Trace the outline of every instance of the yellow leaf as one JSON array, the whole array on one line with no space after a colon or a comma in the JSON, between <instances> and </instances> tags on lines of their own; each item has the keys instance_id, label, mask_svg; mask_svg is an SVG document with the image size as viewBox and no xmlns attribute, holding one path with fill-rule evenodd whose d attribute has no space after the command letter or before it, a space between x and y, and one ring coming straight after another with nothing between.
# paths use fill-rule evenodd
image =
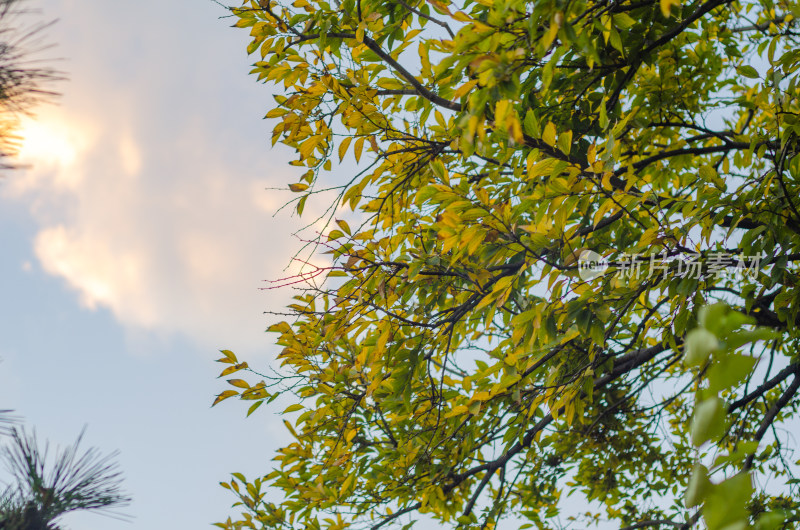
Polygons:
<instances>
[{"instance_id":1,"label":"yellow leaf","mask_svg":"<svg viewBox=\"0 0 800 530\"><path fill-rule=\"evenodd\" d=\"M644 246L648 245L656 238L657 234L658 228L654 227L646 230L642 235L639 241L638 246Z\"/></svg>"},{"instance_id":2,"label":"yellow leaf","mask_svg":"<svg viewBox=\"0 0 800 530\"><path fill-rule=\"evenodd\" d=\"M249 389L250 385L245 381L241 379L231 379L227 382L233 386L240 388Z\"/></svg>"},{"instance_id":3,"label":"yellow leaf","mask_svg":"<svg viewBox=\"0 0 800 530\"><path fill-rule=\"evenodd\" d=\"M477 130L478 123L479 117L474 115L469 118L467 126L467 138L471 141L474 137Z\"/></svg>"},{"instance_id":4,"label":"yellow leaf","mask_svg":"<svg viewBox=\"0 0 800 530\"><path fill-rule=\"evenodd\" d=\"M591 168L592 164L593 165L596 160L596 144L592 143L589 147L587 151L587 160Z\"/></svg>"},{"instance_id":5,"label":"yellow leaf","mask_svg":"<svg viewBox=\"0 0 800 530\"><path fill-rule=\"evenodd\" d=\"M451 15L451 13L446 4L438 0L428 0L428 2L441 12L446 14Z\"/></svg>"},{"instance_id":6,"label":"yellow leaf","mask_svg":"<svg viewBox=\"0 0 800 530\"><path fill-rule=\"evenodd\" d=\"M340 495L345 495L350 488L350 487L354 482L356 476L354 473L350 473L344 480L340 489Z\"/></svg>"},{"instance_id":7,"label":"yellow leaf","mask_svg":"<svg viewBox=\"0 0 800 530\"><path fill-rule=\"evenodd\" d=\"M283 321L278 323L270 325L267 330L268 332L283 333L287 333L291 331L291 326L287 322Z\"/></svg>"},{"instance_id":8,"label":"yellow leaf","mask_svg":"<svg viewBox=\"0 0 800 530\"><path fill-rule=\"evenodd\" d=\"M303 158L307 158L312 155L314 150L322 139L318 136L313 136L302 143L299 149L300 154Z\"/></svg>"},{"instance_id":9,"label":"yellow leaf","mask_svg":"<svg viewBox=\"0 0 800 530\"><path fill-rule=\"evenodd\" d=\"M559 28L557 24L553 23L549 27L548 31L542 39L543 49L548 50L555 39Z\"/></svg>"},{"instance_id":10,"label":"yellow leaf","mask_svg":"<svg viewBox=\"0 0 800 530\"><path fill-rule=\"evenodd\" d=\"M455 407L450 411L450 412L445 415L445 418L448 418L469 412L467 406L463 405L459 405Z\"/></svg>"},{"instance_id":11,"label":"yellow leaf","mask_svg":"<svg viewBox=\"0 0 800 530\"><path fill-rule=\"evenodd\" d=\"M295 183L293 184L289 184L289 189L294 192L300 192L304 191L309 188L308 184L302 183Z\"/></svg>"},{"instance_id":12,"label":"yellow leaf","mask_svg":"<svg viewBox=\"0 0 800 530\"><path fill-rule=\"evenodd\" d=\"M515 113L510 113L506 119L506 126L509 136L513 139L516 144L522 144L524 141L524 137L522 131L521 125Z\"/></svg>"},{"instance_id":13,"label":"yellow leaf","mask_svg":"<svg viewBox=\"0 0 800 530\"><path fill-rule=\"evenodd\" d=\"M498 124L505 122L505 119L509 111L510 107L510 102L507 100L501 100L496 103L495 114L495 123Z\"/></svg>"},{"instance_id":14,"label":"yellow leaf","mask_svg":"<svg viewBox=\"0 0 800 530\"><path fill-rule=\"evenodd\" d=\"M252 18L246 17L248 18L240 18L234 25L235 27L240 28L244 28L252 26L255 23L253 18Z\"/></svg>"},{"instance_id":15,"label":"yellow leaf","mask_svg":"<svg viewBox=\"0 0 800 530\"><path fill-rule=\"evenodd\" d=\"M425 40L419 43L418 51L422 68L423 75L431 72L431 65L429 55L428 43Z\"/></svg>"},{"instance_id":16,"label":"yellow leaf","mask_svg":"<svg viewBox=\"0 0 800 530\"><path fill-rule=\"evenodd\" d=\"M223 377L230 374L243 369L247 368L248 366L246 362L238 364L237 364L233 366L230 366L222 371L219 377Z\"/></svg>"},{"instance_id":17,"label":"yellow leaf","mask_svg":"<svg viewBox=\"0 0 800 530\"><path fill-rule=\"evenodd\" d=\"M593 225L597 225L600 220L602 219L606 212L607 212L616 205L613 199L607 199L598 209L593 218Z\"/></svg>"},{"instance_id":18,"label":"yellow leaf","mask_svg":"<svg viewBox=\"0 0 800 530\"><path fill-rule=\"evenodd\" d=\"M271 109L265 116L266 119L280 117L286 115L288 111L285 109L278 107L277 108Z\"/></svg>"},{"instance_id":19,"label":"yellow leaf","mask_svg":"<svg viewBox=\"0 0 800 530\"><path fill-rule=\"evenodd\" d=\"M472 401L484 401L489 400L490 396L489 392L485 391L480 391L475 393L472 397Z\"/></svg>"},{"instance_id":20,"label":"yellow leaf","mask_svg":"<svg viewBox=\"0 0 800 530\"><path fill-rule=\"evenodd\" d=\"M226 390L219 394L216 398L212 405L212 407L216 405L220 402L228 398L233 396L238 395L238 392L233 390Z\"/></svg>"},{"instance_id":21,"label":"yellow leaf","mask_svg":"<svg viewBox=\"0 0 800 530\"><path fill-rule=\"evenodd\" d=\"M553 191L557 194L564 195L570 194L571 189L568 185L567 181L562 178L558 177L551 179L548 183L548 188Z\"/></svg>"},{"instance_id":22,"label":"yellow leaf","mask_svg":"<svg viewBox=\"0 0 800 530\"><path fill-rule=\"evenodd\" d=\"M391 90L401 89L406 88L406 85L394 78L382 78L377 80L376 84L381 88Z\"/></svg>"},{"instance_id":23,"label":"yellow leaf","mask_svg":"<svg viewBox=\"0 0 800 530\"><path fill-rule=\"evenodd\" d=\"M342 161L352 140L352 137L348 136L341 141L338 150L340 161Z\"/></svg>"},{"instance_id":24,"label":"yellow leaf","mask_svg":"<svg viewBox=\"0 0 800 530\"><path fill-rule=\"evenodd\" d=\"M677 6L681 5L680 4L679 0L660 0L660 8L663 16L668 18L670 16L671 8L673 5Z\"/></svg>"},{"instance_id":25,"label":"yellow leaf","mask_svg":"<svg viewBox=\"0 0 800 530\"><path fill-rule=\"evenodd\" d=\"M564 265L569 266L577 262L581 254L589 249L582 247L574 250L564 258Z\"/></svg>"},{"instance_id":26,"label":"yellow leaf","mask_svg":"<svg viewBox=\"0 0 800 530\"><path fill-rule=\"evenodd\" d=\"M609 190L609 191L613 189L613 187L610 181L613 174L612 172L608 171L609 172L605 172L601 180L601 185L604 189Z\"/></svg>"},{"instance_id":27,"label":"yellow leaf","mask_svg":"<svg viewBox=\"0 0 800 530\"><path fill-rule=\"evenodd\" d=\"M359 162L363 148L365 137L361 136L356 141L354 145L354 154L357 162Z\"/></svg>"},{"instance_id":28,"label":"yellow leaf","mask_svg":"<svg viewBox=\"0 0 800 530\"><path fill-rule=\"evenodd\" d=\"M559 135L558 142L558 146L561 151L566 154L569 154L571 150L572 136L572 131L567 131Z\"/></svg>"},{"instance_id":29,"label":"yellow leaf","mask_svg":"<svg viewBox=\"0 0 800 530\"><path fill-rule=\"evenodd\" d=\"M338 225L347 235L351 235L352 234L351 229L346 221L337 219L335 221Z\"/></svg>"},{"instance_id":30,"label":"yellow leaf","mask_svg":"<svg viewBox=\"0 0 800 530\"><path fill-rule=\"evenodd\" d=\"M542 137L542 139L545 143L551 147L555 145L556 141L556 130L555 126L553 122L549 122L545 127Z\"/></svg>"},{"instance_id":31,"label":"yellow leaf","mask_svg":"<svg viewBox=\"0 0 800 530\"><path fill-rule=\"evenodd\" d=\"M478 81L477 79L474 79L464 84L454 91L453 95L453 99L457 100L468 93L473 88L477 85Z\"/></svg>"},{"instance_id":32,"label":"yellow leaf","mask_svg":"<svg viewBox=\"0 0 800 530\"><path fill-rule=\"evenodd\" d=\"M540 161L529 167L528 174L529 178L533 179L541 176L549 174L558 162L556 159L551 158L547 158Z\"/></svg>"},{"instance_id":33,"label":"yellow leaf","mask_svg":"<svg viewBox=\"0 0 800 530\"><path fill-rule=\"evenodd\" d=\"M296 432L292 425L289 421L285 420L283 420L284 424L294 437L296 438L298 437Z\"/></svg>"}]
</instances>

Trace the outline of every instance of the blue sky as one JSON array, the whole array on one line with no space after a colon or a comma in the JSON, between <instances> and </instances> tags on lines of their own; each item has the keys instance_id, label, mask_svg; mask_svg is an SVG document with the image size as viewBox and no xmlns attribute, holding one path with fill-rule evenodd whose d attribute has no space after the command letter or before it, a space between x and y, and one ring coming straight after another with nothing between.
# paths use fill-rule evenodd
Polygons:
<instances>
[{"instance_id":1,"label":"blue sky","mask_svg":"<svg viewBox=\"0 0 800 530\"><path fill-rule=\"evenodd\" d=\"M276 407L244 419L245 408L230 402L210 410L212 396L226 387L218 380L217 350L228 347L253 363L268 363L275 353L262 311L282 307L288 293L258 290L264 280L281 277L299 243L291 235L299 223L288 215L272 215L290 196L265 188L291 183L290 152L270 147L270 124L261 119L271 104L270 89L248 77L247 32L230 28L223 9L210 0L137 1L29 0L41 20L59 19L45 34L55 47L41 53L69 76L57 104L38 108L35 120L24 121L22 158L32 169L3 173L0 189L0 408L13 408L41 436L56 444L69 444L87 424L86 442L107 452L118 449L126 488L135 500L126 512L135 518L129 523L92 515L73 515L64 520L71 528L86 530L205 528L228 515L233 498L217 484L235 470L252 475L268 469L274 451L285 435Z\"/></svg>"}]
</instances>

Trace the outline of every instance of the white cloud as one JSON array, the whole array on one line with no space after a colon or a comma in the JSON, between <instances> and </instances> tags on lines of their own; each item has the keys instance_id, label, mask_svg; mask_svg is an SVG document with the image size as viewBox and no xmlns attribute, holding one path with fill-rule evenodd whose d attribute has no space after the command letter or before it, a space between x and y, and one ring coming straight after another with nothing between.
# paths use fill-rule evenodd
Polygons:
<instances>
[{"instance_id":1,"label":"white cloud","mask_svg":"<svg viewBox=\"0 0 800 530\"><path fill-rule=\"evenodd\" d=\"M101 305L111 307L123 318L141 325L150 326L155 325L154 310L141 295L146 292L143 277L143 253L132 250L114 249L102 238L80 227L69 229L64 226L42 228L35 240L35 252L47 272L67 279L81 294L83 304L92 310ZM127 300L128 304L122 305L120 300Z\"/></svg>"},{"instance_id":2,"label":"white cloud","mask_svg":"<svg viewBox=\"0 0 800 530\"><path fill-rule=\"evenodd\" d=\"M29 171L23 187L13 190L17 199L29 201L42 226L35 240L35 252L45 272L64 278L88 308L108 307L125 326L180 333L220 347L240 335L255 336L263 331L261 312L276 300L258 290L264 279L279 277L290 259L293 245L288 224L271 216L282 199L265 189L274 183L253 169L234 164L224 168L224 161L202 155L215 151L207 139L195 137L170 152L170 159L147 160L148 146L138 147L129 136L118 136L101 121L95 125L101 132L91 151L76 151L74 157L54 159L53 163ZM114 149L113 145L124 146L113 159L90 154ZM80 171L80 178L73 177L73 171Z\"/></svg>"},{"instance_id":3,"label":"white cloud","mask_svg":"<svg viewBox=\"0 0 800 530\"><path fill-rule=\"evenodd\" d=\"M135 176L140 172L142 164L141 154L137 144L129 133L122 136L118 144L119 152L122 168L128 176Z\"/></svg>"},{"instance_id":4,"label":"white cloud","mask_svg":"<svg viewBox=\"0 0 800 530\"><path fill-rule=\"evenodd\" d=\"M247 77L247 60L231 65L218 41L206 49L198 27L194 53L204 58L202 64L180 65L188 56L176 51L169 23L148 20L148 41L141 57L131 58L106 49L87 54L88 41L61 26L75 68L60 105L41 108L34 121L25 121L22 160L33 168L16 174L1 191L6 199L26 203L40 228L33 245L42 270L64 279L87 309L107 308L132 332L180 333L215 349L248 338L251 344L265 344L263 310L280 308L291 292L259 291L265 279L280 278L299 244L290 234L300 225L284 214L273 218L274 211L291 196L268 190L293 180L286 165L289 156L268 148L269 129L262 120L269 90ZM116 35L116 43L139 36ZM118 70L118 63L130 65L127 70ZM125 27L131 32L139 26L132 23ZM92 10L86 5L85 16L92 17ZM80 20L86 28L92 21ZM134 53L130 47L120 52Z\"/></svg>"}]
</instances>

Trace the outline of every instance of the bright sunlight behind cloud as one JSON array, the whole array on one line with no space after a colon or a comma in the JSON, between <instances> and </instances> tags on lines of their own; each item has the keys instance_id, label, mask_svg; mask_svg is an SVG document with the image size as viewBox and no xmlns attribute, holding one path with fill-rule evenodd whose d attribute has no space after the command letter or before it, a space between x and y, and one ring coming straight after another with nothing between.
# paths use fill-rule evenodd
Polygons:
<instances>
[{"instance_id":1,"label":"bright sunlight behind cloud","mask_svg":"<svg viewBox=\"0 0 800 530\"><path fill-rule=\"evenodd\" d=\"M33 165L9 192L29 203L42 226L35 240L35 252L46 272L64 278L88 308L108 307L124 325L169 332L176 331L196 338L220 341L224 338L205 336L209 330L228 329L231 333L249 335L263 330L261 311L266 308L266 297L258 289L263 279L280 277L291 256L289 233L267 229L277 221L270 216L281 199L270 196L267 168L233 164L216 154L219 140L186 130L170 131L180 139L171 150L152 149L152 145L139 146L134 135L95 115L91 125L72 130L56 119L48 119L26 129L24 161Z\"/></svg>"},{"instance_id":2,"label":"bright sunlight behind cloud","mask_svg":"<svg viewBox=\"0 0 800 530\"><path fill-rule=\"evenodd\" d=\"M76 93L69 105L43 107L33 120L25 118L20 134L24 137L19 160L30 167L8 178L0 192L28 205L40 228L33 244L42 269L65 280L87 309L107 308L129 329L183 334L214 348L229 346L230 339L264 341L264 310L279 307L289 292L259 291L263 280L282 277L298 242L290 234L298 226L286 216L271 216L289 196L266 189L292 181L279 154L268 149L268 128L260 119L259 105L224 105L213 114L193 112L191 105L216 98L200 92L221 90L209 81L193 92L165 92L142 76L129 86L106 91L114 97L92 99L83 95L99 93L88 79L72 79L64 98ZM220 125L224 109L232 120L249 120L250 130L233 130ZM238 151L245 135L263 137L263 150ZM252 94L264 90L253 82Z\"/></svg>"}]
</instances>

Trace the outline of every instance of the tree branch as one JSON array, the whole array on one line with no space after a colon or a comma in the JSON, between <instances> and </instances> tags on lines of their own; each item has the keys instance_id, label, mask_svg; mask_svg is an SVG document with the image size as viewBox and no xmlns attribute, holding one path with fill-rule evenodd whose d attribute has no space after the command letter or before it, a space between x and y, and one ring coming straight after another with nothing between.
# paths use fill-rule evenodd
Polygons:
<instances>
[{"instance_id":1,"label":"tree branch","mask_svg":"<svg viewBox=\"0 0 800 530\"><path fill-rule=\"evenodd\" d=\"M755 435L754 440L760 442L764 436L774 420L777 416L782 408L788 404L800 388L800 365L793 365L794 372L795 376L790 385L786 390L769 410L760 425L758 430ZM746 459L744 465L744 470L750 470L756 453L751 453Z\"/></svg>"}]
</instances>

